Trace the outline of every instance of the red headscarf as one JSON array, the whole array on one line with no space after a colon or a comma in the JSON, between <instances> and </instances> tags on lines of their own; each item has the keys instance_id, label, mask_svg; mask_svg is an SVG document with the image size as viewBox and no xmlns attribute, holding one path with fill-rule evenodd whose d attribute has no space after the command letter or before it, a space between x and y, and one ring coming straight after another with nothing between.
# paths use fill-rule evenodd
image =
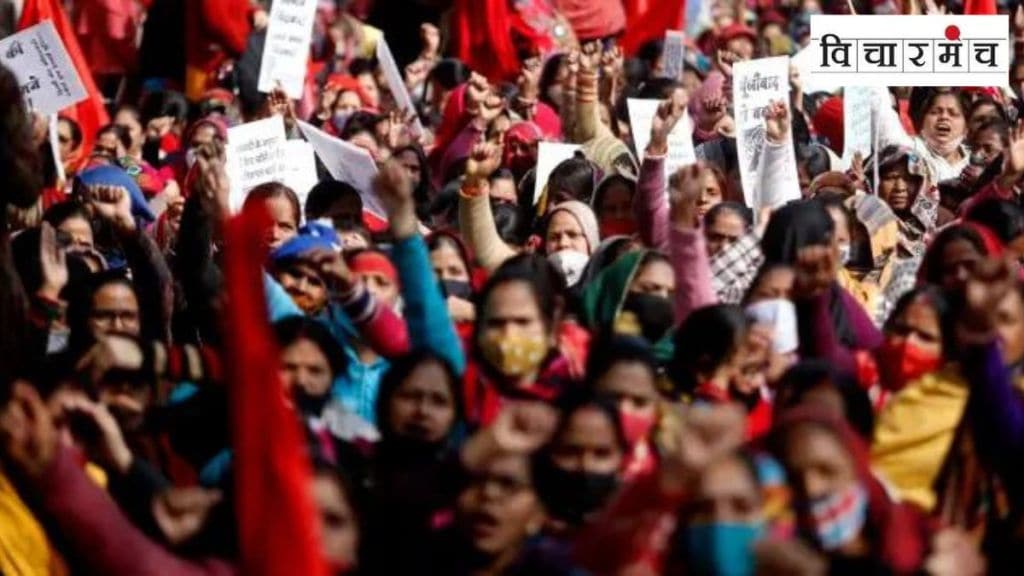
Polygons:
<instances>
[{"instance_id":1,"label":"red headscarf","mask_svg":"<svg viewBox=\"0 0 1024 576\"><path fill-rule=\"evenodd\" d=\"M398 274L394 265L388 257L379 251L370 249L356 253L351 259L349 266L353 273L361 275L368 274L378 274L383 276L398 285L399 281Z\"/></svg>"}]
</instances>

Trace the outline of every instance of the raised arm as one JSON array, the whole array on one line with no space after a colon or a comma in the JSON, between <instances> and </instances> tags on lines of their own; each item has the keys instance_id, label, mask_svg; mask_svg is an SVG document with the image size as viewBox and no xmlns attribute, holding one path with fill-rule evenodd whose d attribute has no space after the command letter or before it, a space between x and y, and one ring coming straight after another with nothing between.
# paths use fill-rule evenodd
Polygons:
<instances>
[{"instance_id":1,"label":"raised arm","mask_svg":"<svg viewBox=\"0 0 1024 576\"><path fill-rule=\"evenodd\" d=\"M499 148L489 143L481 143L474 147L466 166L466 174L460 191L459 210L459 221L461 234L475 255L479 265L489 272L495 270L506 260L515 255L516 251L507 245L501 238L497 230L490 204L488 177L500 164Z\"/></svg>"},{"instance_id":2,"label":"raised arm","mask_svg":"<svg viewBox=\"0 0 1024 576\"><path fill-rule=\"evenodd\" d=\"M414 349L427 349L447 361L458 375L465 370L465 358L438 281L432 270L426 244L418 230L412 185L404 169L396 162L390 162L383 167L375 182L375 188L388 213L392 233L395 239L392 256L400 277L402 295L405 306L405 318Z\"/></svg>"},{"instance_id":3,"label":"raised arm","mask_svg":"<svg viewBox=\"0 0 1024 576\"><path fill-rule=\"evenodd\" d=\"M672 178L670 184L671 210L671 229L669 233L670 256L676 279L675 304L675 324L683 322L693 310L717 303L717 297L714 291L708 256L703 232L700 228L696 205L699 196L701 176L704 170L703 162L681 169Z\"/></svg>"},{"instance_id":4,"label":"raised arm","mask_svg":"<svg viewBox=\"0 0 1024 576\"><path fill-rule=\"evenodd\" d=\"M668 249L669 209L666 187L665 160L668 153L668 136L686 110L686 96L682 90L677 90L670 99L661 104L652 121L650 141L645 151L633 204L634 214L640 229L643 241L649 247L664 251Z\"/></svg>"},{"instance_id":5,"label":"raised arm","mask_svg":"<svg viewBox=\"0 0 1024 576\"><path fill-rule=\"evenodd\" d=\"M790 176L795 170L795 159L792 153L793 149L789 113L784 102L772 102L765 116L766 136L763 167L759 176L759 182L756 194L760 200L757 205L761 208L776 208L790 201L800 199L801 193L798 180Z\"/></svg>"}]
</instances>

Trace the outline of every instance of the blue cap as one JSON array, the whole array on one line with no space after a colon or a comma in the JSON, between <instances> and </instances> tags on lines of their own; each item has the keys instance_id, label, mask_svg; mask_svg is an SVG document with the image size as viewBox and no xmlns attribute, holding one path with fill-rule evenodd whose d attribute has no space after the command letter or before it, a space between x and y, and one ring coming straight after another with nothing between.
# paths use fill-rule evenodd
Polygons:
<instances>
[{"instance_id":1,"label":"blue cap","mask_svg":"<svg viewBox=\"0 0 1024 576\"><path fill-rule=\"evenodd\" d=\"M141 189L134 178L128 175L126 171L118 167L109 165L104 165L91 168L80 173L77 178L80 183L86 186L104 186L121 187L128 191L131 201L131 212L134 217L146 223L154 222L155 218Z\"/></svg>"},{"instance_id":2,"label":"blue cap","mask_svg":"<svg viewBox=\"0 0 1024 576\"><path fill-rule=\"evenodd\" d=\"M317 222L311 222L300 227L297 235L283 244L271 253L270 258L275 264L287 260L297 258L313 250L322 249L335 251L341 247L341 241L333 228Z\"/></svg>"}]
</instances>

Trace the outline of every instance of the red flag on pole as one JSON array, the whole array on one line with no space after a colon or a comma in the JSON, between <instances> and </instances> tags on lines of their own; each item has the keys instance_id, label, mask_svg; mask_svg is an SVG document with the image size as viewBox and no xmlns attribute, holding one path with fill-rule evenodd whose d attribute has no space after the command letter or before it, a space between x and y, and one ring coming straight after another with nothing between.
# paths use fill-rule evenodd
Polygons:
<instances>
[{"instance_id":1,"label":"red flag on pole","mask_svg":"<svg viewBox=\"0 0 1024 576\"><path fill-rule=\"evenodd\" d=\"M295 575L326 576L327 570L320 550L317 515L312 501L310 468L299 418L285 403L283 386L279 378L278 353L270 328L263 289L262 264L266 254L261 240L270 218L259 209L250 209L226 223L224 266L227 298L225 308L225 365L227 369L240 556L239 574L254 576L288 576Z\"/></svg>"},{"instance_id":2,"label":"red flag on pole","mask_svg":"<svg viewBox=\"0 0 1024 576\"><path fill-rule=\"evenodd\" d=\"M997 15L997 5L996 0L965 0L964 9L964 15Z\"/></svg>"},{"instance_id":3,"label":"red flag on pole","mask_svg":"<svg viewBox=\"0 0 1024 576\"><path fill-rule=\"evenodd\" d=\"M643 0L627 0L625 7L627 16L626 30L621 42L624 52L628 55L632 55L642 46L649 41L663 38L667 30L685 30L685 0L661 0L654 2Z\"/></svg>"},{"instance_id":4,"label":"red flag on pole","mask_svg":"<svg viewBox=\"0 0 1024 576\"><path fill-rule=\"evenodd\" d=\"M105 106L103 97L96 85L89 65L85 58L71 24L60 0L25 0L21 18L18 26L19 30L32 26L46 20L51 20L67 51L86 90L88 97L74 106L62 111L61 114L73 119L79 124L83 134L82 157L88 157L98 130L111 121Z\"/></svg>"}]
</instances>

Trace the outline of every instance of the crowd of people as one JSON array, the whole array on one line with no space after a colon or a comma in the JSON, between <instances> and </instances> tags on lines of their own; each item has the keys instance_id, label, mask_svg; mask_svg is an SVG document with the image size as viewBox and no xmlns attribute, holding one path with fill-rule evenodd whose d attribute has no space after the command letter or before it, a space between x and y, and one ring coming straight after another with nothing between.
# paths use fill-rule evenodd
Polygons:
<instances>
[{"instance_id":1,"label":"crowd of people","mask_svg":"<svg viewBox=\"0 0 1024 576\"><path fill-rule=\"evenodd\" d=\"M1014 574L1021 564L1024 433L1024 181L1024 8L990 4L1008 17L1015 55L1007 87L877 89L870 105L877 149L844 161L843 92L808 92L796 67L790 74L790 97L764 109L765 157L755 184L787 202L748 206L741 181L731 90L735 62L796 53L808 42L810 14L962 13L959 2L712 1L692 23L680 76L666 77L662 35L675 2L653 2L646 20L635 0L320 1L303 99L256 90L269 6L235 0L73 1L71 19L111 119L95 128L75 114L60 114L54 139L44 118L27 110L15 75L0 68L0 353L0 573L13 575L386 574L491 575ZM253 187L234 211L226 150L230 126L280 115L290 139L304 139L303 121L368 152L379 169L371 186L334 179L321 157L309 191L272 181ZM393 47L416 109L400 109L374 53L382 37ZM671 132L688 116L697 163L667 171ZM627 98L660 100L644 149L636 149ZM580 150L537 183L539 142L578 143ZM799 182L786 180L783 150L792 142Z\"/></svg>"}]
</instances>

